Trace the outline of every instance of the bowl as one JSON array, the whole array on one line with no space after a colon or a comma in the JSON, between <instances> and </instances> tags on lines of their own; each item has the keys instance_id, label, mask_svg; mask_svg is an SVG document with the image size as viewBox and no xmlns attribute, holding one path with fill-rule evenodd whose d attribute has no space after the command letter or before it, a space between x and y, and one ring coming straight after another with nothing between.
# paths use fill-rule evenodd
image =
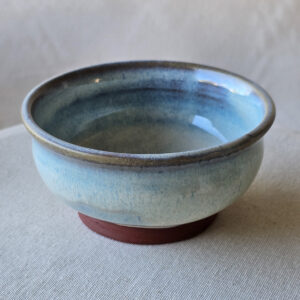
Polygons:
<instances>
[{"instance_id":1,"label":"bowl","mask_svg":"<svg viewBox=\"0 0 300 300\"><path fill-rule=\"evenodd\" d=\"M246 191L258 172L263 156L263 137L275 119L275 107L269 95L258 85L238 75L216 68L189 63L160 61L138 61L99 65L73 71L51 79L34 88L25 98L22 108L23 123L32 135L33 156L38 171L48 188L68 205L77 210L82 221L91 229L105 236L124 242L147 244L171 242L191 237L205 229L213 220L217 213L230 205Z\"/></svg>"}]
</instances>

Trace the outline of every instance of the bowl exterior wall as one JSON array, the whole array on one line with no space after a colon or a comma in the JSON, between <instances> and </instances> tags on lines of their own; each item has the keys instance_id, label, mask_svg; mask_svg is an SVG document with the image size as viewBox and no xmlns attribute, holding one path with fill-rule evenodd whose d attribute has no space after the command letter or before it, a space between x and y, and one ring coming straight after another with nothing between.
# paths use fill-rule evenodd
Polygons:
<instances>
[{"instance_id":1,"label":"bowl exterior wall","mask_svg":"<svg viewBox=\"0 0 300 300\"><path fill-rule=\"evenodd\" d=\"M208 161L176 166L144 167L127 167L103 165L65 156L56 152L33 139L33 154L36 166L43 180L50 190L60 197L63 201L81 213L98 219L128 226L149 227L169 227L191 222L205 218L218 212L231 204L244 193L255 178L263 157L263 144L262 140L239 152L219 159L213 159Z\"/></svg>"}]
</instances>

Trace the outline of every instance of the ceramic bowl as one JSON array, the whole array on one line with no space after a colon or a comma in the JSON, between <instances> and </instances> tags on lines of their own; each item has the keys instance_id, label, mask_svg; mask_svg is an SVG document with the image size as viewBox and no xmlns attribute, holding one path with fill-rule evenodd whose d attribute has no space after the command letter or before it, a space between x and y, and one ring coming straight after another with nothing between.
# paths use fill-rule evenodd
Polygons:
<instances>
[{"instance_id":1,"label":"ceramic bowl","mask_svg":"<svg viewBox=\"0 0 300 300\"><path fill-rule=\"evenodd\" d=\"M245 192L257 174L263 155L262 137L272 125L275 115L274 105L270 97L261 87L242 77L226 71L210 67L186 63L158 61L144 61L108 64L79 69L44 82L29 93L23 102L22 115L25 126L32 135L33 156L39 173L49 189L81 214L81 219L96 232L95 222L103 229L107 224L119 229L142 230L150 235L152 229L180 228L184 224L203 224L202 220L206 220L231 204ZM125 230L120 237L110 236L124 241Z\"/></svg>"}]
</instances>

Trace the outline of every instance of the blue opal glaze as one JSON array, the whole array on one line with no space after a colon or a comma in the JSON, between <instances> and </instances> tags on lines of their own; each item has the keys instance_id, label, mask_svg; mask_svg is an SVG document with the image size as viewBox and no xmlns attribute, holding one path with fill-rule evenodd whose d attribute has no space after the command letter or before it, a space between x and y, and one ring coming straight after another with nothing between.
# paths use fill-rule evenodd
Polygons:
<instances>
[{"instance_id":1,"label":"blue opal glaze","mask_svg":"<svg viewBox=\"0 0 300 300\"><path fill-rule=\"evenodd\" d=\"M258 171L263 156L263 147L261 142L235 155L222 159L182 166L178 166L147 168L141 168L106 166L100 168L98 164L77 160L73 158L69 158L48 149L34 140L33 145L33 153L38 170L48 187L68 204L81 213L103 220L126 225L163 227L187 223L201 219L220 211L230 204L246 191Z\"/></svg>"},{"instance_id":2,"label":"blue opal glaze","mask_svg":"<svg viewBox=\"0 0 300 300\"><path fill-rule=\"evenodd\" d=\"M23 106L23 119L26 126L33 135L33 155L38 171L48 187L66 203L81 213L99 219L123 225L143 227L168 227L196 221L217 213L232 203L246 191L257 173L263 157L263 144L261 138L271 125L275 116L275 110L271 99L260 87L242 77L220 70L191 64L164 62L130 62L99 66L75 71L50 80L32 91L25 100Z\"/></svg>"}]
</instances>

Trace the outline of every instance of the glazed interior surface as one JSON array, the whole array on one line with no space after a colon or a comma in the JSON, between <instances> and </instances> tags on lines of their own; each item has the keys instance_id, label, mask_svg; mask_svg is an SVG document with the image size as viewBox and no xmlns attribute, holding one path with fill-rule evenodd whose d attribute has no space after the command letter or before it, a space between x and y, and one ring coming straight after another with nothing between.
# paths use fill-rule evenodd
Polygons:
<instances>
[{"instance_id":1,"label":"glazed interior surface","mask_svg":"<svg viewBox=\"0 0 300 300\"><path fill-rule=\"evenodd\" d=\"M52 85L38 97L32 108L33 119L43 130L60 139L77 145L100 150L123 153L148 154L171 153L209 148L232 141L246 134L259 125L265 115L265 107L256 92L244 81L231 75L220 73L209 69L193 70L187 70L157 67L158 68L147 68L95 71L85 74L79 73L75 76L68 76Z\"/></svg>"}]
</instances>

